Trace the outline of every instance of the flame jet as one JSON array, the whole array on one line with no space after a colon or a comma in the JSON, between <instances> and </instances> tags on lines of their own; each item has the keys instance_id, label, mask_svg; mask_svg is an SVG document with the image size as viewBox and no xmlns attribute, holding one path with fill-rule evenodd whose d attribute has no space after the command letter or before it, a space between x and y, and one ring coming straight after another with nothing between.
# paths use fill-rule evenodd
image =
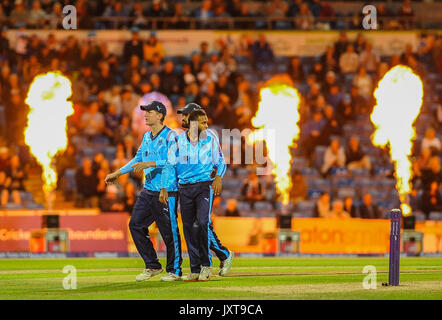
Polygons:
<instances>
[{"instance_id":1,"label":"flame jet","mask_svg":"<svg viewBox=\"0 0 442 320\"><path fill-rule=\"evenodd\" d=\"M33 80L30 86L25 102L30 108L28 115L28 122L25 131L25 143L29 146L30 150L42 168L43 190L47 200L51 191L56 188L57 178L57 173L53 163L53 159L56 154L65 150L67 146L67 117L73 114L74 110L71 102L66 100L72 95L71 81L59 72L49 72L49 73L37 75Z\"/></svg>"},{"instance_id":2,"label":"flame jet","mask_svg":"<svg viewBox=\"0 0 442 320\"><path fill-rule=\"evenodd\" d=\"M407 203L407 197L411 191L412 165L410 159L413 143L416 136L416 132L413 125L421 110L423 95L423 84L419 76L414 73L412 69L402 65L398 65L389 70L379 82L377 87L374 93L377 103L371 115L371 120L375 127L375 130L371 138L374 145L382 147L389 145L390 156L394 164L396 181L396 188L399 194L402 212L405 216L411 214L411 209Z\"/></svg>"}]
</instances>

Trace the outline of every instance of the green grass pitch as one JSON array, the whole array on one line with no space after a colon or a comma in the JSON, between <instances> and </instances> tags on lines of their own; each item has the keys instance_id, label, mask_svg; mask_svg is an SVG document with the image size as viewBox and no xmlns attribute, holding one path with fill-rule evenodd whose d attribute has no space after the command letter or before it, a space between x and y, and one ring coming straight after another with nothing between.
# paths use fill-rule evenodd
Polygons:
<instances>
[{"instance_id":1,"label":"green grass pitch","mask_svg":"<svg viewBox=\"0 0 442 320\"><path fill-rule=\"evenodd\" d=\"M114 258L110 259L92 258L62 259L0 259L0 299L161 299L165 300L178 299L182 300L201 299L261 299L382 299L442 299L442 258L419 257L415 258L401 258L400 287L382 287L382 282L388 281L388 258L328 258L324 257L312 258L299 257L289 258L236 258L230 274L226 277L217 276L219 262L214 258L213 276L209 282L180 282L166 283L160 281L160 275L139 284L134 278L143 268L142 260L138 258ZM363 279L368 275L361 273L365 265L374 265L377 270L377 289L365 290L362 285ZM62 271L65 265L75 266L77 273L77 290L65 290L62 283L65 275ZM185 274L189 272L188 259L184 259L183 269ZM160 259L161 263L165 266L165 259Z\"/></svg>"}]
</instances>

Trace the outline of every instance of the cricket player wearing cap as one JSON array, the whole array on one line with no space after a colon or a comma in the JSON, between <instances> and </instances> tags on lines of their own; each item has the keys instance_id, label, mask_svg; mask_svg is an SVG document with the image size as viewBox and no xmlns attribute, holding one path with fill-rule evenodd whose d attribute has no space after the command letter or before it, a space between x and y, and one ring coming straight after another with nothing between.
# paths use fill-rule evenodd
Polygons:
<instances>
[{"instance_id":1,"label":"cricket player wearing cap","mask_svg":"<svg viewBox=\"0 0 442 320\"><path fill-rule=\"evenodd\" d=\"M209 230L210 248L215 254L220 261L219 276L225 276L230 271L234 257L234 253L228 249L223 245L214 231L212 223L209 220ZM189 122L188 120L190 113L196 110L203 110L201 106L195 103L188 103L184 108L177 111L178 114L182 114L182 127L188 130L189 126ZM218 145L220 145L218 137L211 129L206 129L207 134L211 135ZM220 148L220 157L223 157L222 151Z\"/></svg>"},{"instance_id":2,"label":"cricket player wearing cap","mask_svg":"<svg viewBox=\"0 0 442 320\"><path fill-rule=\"evenodd\" d=\"M210 279L212 264L210 250L210 217L214 195L219 195L222 188L222 179L226 170L226 164L218 141L208 131L208 124L207 114L201 109L193 111L189 116L190 128L176 137L176 142L170 145L166 163L163 170L162 181L162 186L166 186L168 180L178 177L180 199L181 215L183 223L183 229L189 256L191 273L182 278L186 281L206 281ZM165 204L168 200L168 194L166 189L162 188L160 194L160 201Z\"/></svg>"},{"instance_id":3,"label":"cricket player wearing cap","mask_svg":"<svg viewBox=\"0 0 442 320\"><path fill-rule=\"evenodd\" d=\"M144 134L142 142L134 158L118 170L106 176L105 183L112 183L121 175L132 171L139 172L144 171L145 177L145 184L134 206L129 224L129 228L136 247L145 264L145 270L136 277L136 281L143 281L161 273L163 270L149 236L148 227L155 221L167 248L167 264L166 268L167 274L160 279L164 281L172 281L181 280L182 272L181 266L182 261L180 235L177 223L178 188L176 179L169 179L162 184L162 173L167 157L168 144L175 141L176 133L163 124L166 113L166 108L160 101L153 101L146 105L139 106L145 113L146 124L153 130ZM159 200L161 185L168 194L168 201L163 204Z\"/></svg>"}]
</instances>

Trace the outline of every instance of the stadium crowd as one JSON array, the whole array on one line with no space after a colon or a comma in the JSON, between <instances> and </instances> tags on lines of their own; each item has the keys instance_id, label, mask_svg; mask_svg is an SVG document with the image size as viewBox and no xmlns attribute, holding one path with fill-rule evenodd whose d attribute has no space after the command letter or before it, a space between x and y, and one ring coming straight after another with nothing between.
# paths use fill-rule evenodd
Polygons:
<instances>
[{"instance_id":1,"label":"stadium crowd","mask_svg":"<svg viewBox=\"0 0 442 320\"><path fill-rule=\"evenodd\" d=\"M134 116L140 97L157 91L168 97L174 110L192 101L200 104L207 112L214 128L251 128L251 120L258 106L257 96L264 80L278 71L272 67L285 63L284 72L301 93L301 136L298 148L293 150L292 188L290 198L294 211L306 212L308 216L345 218L349 217L384 218L382 206L389 206L396 197L392 169L387 152L373 147L369 139L372 129L368 118L375 102L372 95L377 83L389 68L401 63L409 66L427 82L430 99L425 101L421 118L427 121L417 123L418 137L414 152L413 173L413 191L409 199L414 211L422 211L428 220L431 212L442 212L441 183L441 142L442 108L439 91L434 90L430 77L435 71L442 75L442 38L432 34L424 35L416 52L410 44L400 56L380 57L361 33L355 40L349 40L345 32L341 32L338 40L327 47L323 55L312 59L301 57L276 57L269 42L263 33L247 46L247 56L233 56L226 45L218 51L210 51L208 42L202 42L199 50L186 57L171 57L165 51L155 32L151 32L147 39L140 38L139 27L131 27L132 38L126 42L121 57L110 53L106 42L100 42L92 31L83 43L71 35L65 42L57 42L53 34L44 39L35 34L28 36L20 35L14 47L10 47L5 28L0 36L1 52L0 96L4 110L1 134L5 142L0 149L0 178L1 208L7 208L10 203L19 207L24 204L25 182L32 161L24 142L23 132L26 125L28 108L24 102L28 88L34 77L40 73L59 70L72 79L75 114L68 119L69 147L57 159L56 164L59 180L59 189L63 191L66 199L74 201L77 207L99 207L104 212L130 211L142 184L142 177L134 174L122 176L116 186L105 186L104 177L127 162L135 155L140 140ZM214 212L223 215L236 216L255 211L275 212L280 206L272 176L257 176L250 166L230 165L222 197L214 202ZM382 198L375 182L385 186L389 199ZM110 1L103 13L111 11L119 2ZM46 10L48 1L39 4ZM256 75L250 78L245 73ZM364 185L367 180L373 184Z\"/></svg>"},{"instance_id":2,"label":"stadium crowd","mask_svg":"<svg viewBox=\"0 0 442 320\"><path fill-rule=\"evenodd\" d=\"M60 0L4 0L0 6L0 21L11 28L18 28L22 27L38 29L44 28L61 29L62 25L63 5L75 5L78 18L78 28L83 29L126 29L136 26L143 29L155 28L160 29L187 29L191 28L206 29L266 29L270 27L274 29L299 29L303 30L316 29L359 29L363 17L360 9L348 11L343 11L326 1L316 0L305 1L301 0L284 1L280 0L262 1L221 0L185 1L180 0L174 1L159 0L145 1L127 0L123 1L109 0L100 0L94 1L78 0L74 1ZM384 29L409 29L417 27L415 15L411 0L403 0L401 4L392 6L390 2L376 2L380 27Z\"/></svg>"}]
</instances>

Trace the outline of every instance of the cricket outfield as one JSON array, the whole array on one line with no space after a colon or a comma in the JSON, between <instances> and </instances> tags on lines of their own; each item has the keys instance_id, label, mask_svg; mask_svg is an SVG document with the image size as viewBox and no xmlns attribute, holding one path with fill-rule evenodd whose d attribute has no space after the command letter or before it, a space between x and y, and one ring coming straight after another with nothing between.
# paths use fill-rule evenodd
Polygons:
<instances>
[{"instance_id":1,"label":"cricket outfield","mask_svg":"<svg viewBox=\"0 0 442 320\"><path fill-rule=\"evenodd\" d=\"M431 257L401 258L400 287L383 287L382 282L388 281L388 258L378 257L335 257L304 257L282 258L270 257L266 258L235 258L231 273L224 278L217 275L219 262L214 258L213 276L209 282L160 282L160 275L144 282L135 282L135 276L144 268L141 258L113 258L107 259L91 258L51 259L0 259L0 299L66 299L70 300L83 299L160 299L164 300L219 299L237 300L272 299L436 299L442 299L442 257ZM363 279L374 274L363 274L363 268L368 265L374 266L376 270L376 289L364 290ZM68 265L76 267L76 289L63 289L63 279L73 273L63 273L63 268ZM184 259L183 268L185 274L189 272L188 259ZM160 259L161 263L165 266L165 259Z\"/></svg>"}]
</instances>

